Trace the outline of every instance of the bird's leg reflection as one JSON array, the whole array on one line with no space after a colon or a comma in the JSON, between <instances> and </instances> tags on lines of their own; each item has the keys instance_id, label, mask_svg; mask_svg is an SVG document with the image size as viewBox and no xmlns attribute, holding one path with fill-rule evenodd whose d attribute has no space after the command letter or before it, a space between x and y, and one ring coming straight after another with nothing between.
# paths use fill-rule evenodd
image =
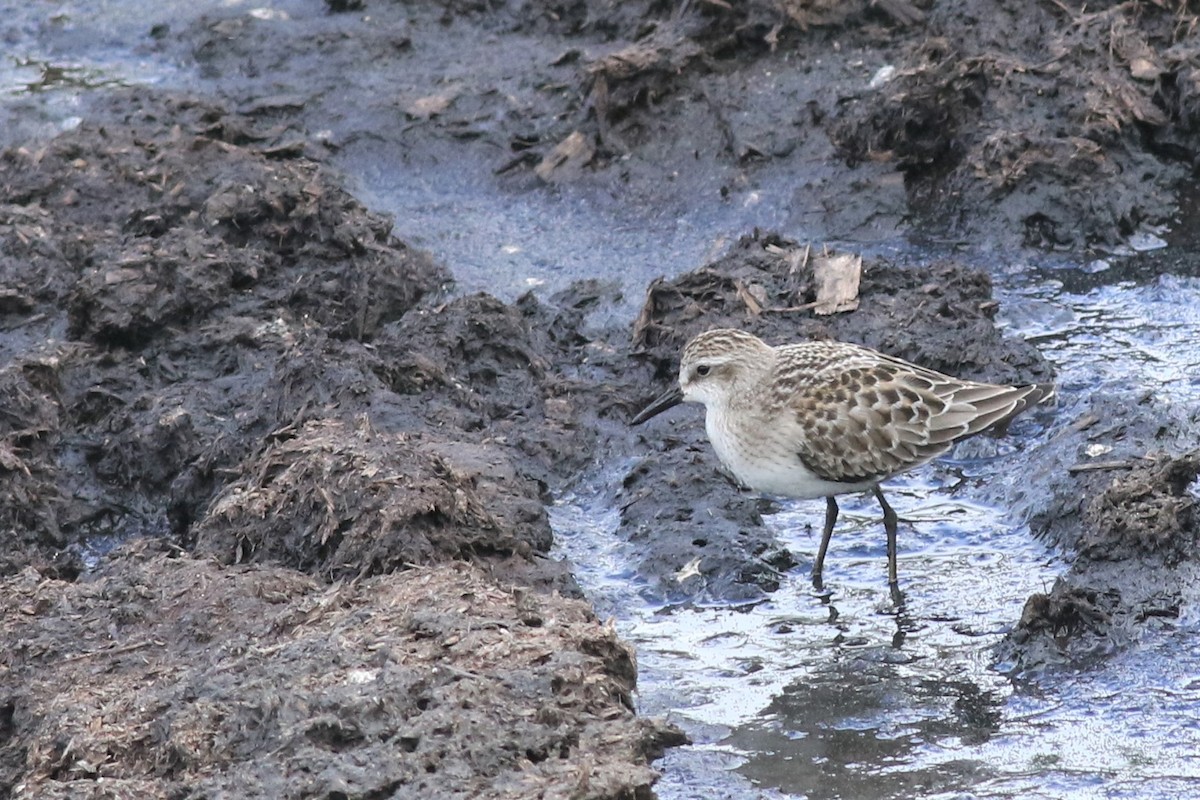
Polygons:
<instances>
[{"instance_id":1,"label":"bird's leg reflection","mask_svg":"<svg viewBox=\"0 0 1200 800\"><path fill-rule=\"evenodd\" d=\"M894 649L900 649L905 642L908 634L918 630L918 624L910 615L904 600L904 596L897 586L892 585L892 601L894 605L893 619L896 625L896 630L892 638L892 645Z\"/></svg>"}]
</instances>

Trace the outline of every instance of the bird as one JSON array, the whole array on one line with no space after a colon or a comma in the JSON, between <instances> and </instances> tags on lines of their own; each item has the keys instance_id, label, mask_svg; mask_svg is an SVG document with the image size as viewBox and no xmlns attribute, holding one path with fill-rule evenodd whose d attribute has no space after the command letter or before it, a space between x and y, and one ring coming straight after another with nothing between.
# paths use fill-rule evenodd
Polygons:
<instances>
[{"instance_id":1,"label":"bird","mask_svg":"<svg viewBox=\"0 0 1200 800\"><path fill-rule=\"evenodd\" d=\"M678 382L632 418L630 425L639 425L683 402L703 403L707 436L720 461L742 486L761 493L795 499L826 498L826 513L821 542L812 570L812 582L820 591L825 557L838 515L837 495L872 491L882 510L887 539L888 579L893 599L901 603L896 557L897 517L879 486L883 481L924 464L948 451L958 441L989 430L1003 431L1011 419L1032 406L1054 399L1054 385L1045 383L1010 386L959 379L859 345L836 341L813 341L772 346L747 331L722 328L701 333L686 343L680 360Z\"/></svg>"}]
</instances>

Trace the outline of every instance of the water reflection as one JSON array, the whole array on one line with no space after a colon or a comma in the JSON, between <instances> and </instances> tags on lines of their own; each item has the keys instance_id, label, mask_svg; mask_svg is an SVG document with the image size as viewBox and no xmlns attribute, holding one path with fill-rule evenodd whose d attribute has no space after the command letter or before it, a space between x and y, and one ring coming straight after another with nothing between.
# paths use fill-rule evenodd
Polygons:
<instances>
[{"instance_id":1,"label":"water reflection","mask_svg":"<svg viewBox=\"0 0 1200 800\"><path fill-rule=\"evenodd\" d=\"M968 677L914 678L913 668L923 657L902 652L903 637L919 626L903 612L895 614L896 634L890 645L834 646L827 650L828 661L787 684L762 710L757 718L735 728L722 744L750 755L738 770L755 784L814 798L890 798L967 787L986 778L986 766L975 758L923 766L914 751L931 743L948 747L985 742L999 729L1005 695Z\"/></svg>"}]
</instances>

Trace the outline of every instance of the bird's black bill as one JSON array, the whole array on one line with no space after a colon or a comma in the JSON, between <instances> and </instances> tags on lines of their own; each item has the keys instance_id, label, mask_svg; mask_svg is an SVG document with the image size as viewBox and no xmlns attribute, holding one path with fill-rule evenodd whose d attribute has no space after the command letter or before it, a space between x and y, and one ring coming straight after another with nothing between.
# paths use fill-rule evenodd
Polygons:
<instances>
[{"instance_id":1,"label":"bird's black bill","mask_svg":"<svg viewBox=\"0 0 1200 800\"><path fill-rule=\"evenodd\" d=\"M661 395L635 416L631 421L630 425L638 425L683 402L683 395L680 387L676 386Z\"/></svg>"}]
</instances>

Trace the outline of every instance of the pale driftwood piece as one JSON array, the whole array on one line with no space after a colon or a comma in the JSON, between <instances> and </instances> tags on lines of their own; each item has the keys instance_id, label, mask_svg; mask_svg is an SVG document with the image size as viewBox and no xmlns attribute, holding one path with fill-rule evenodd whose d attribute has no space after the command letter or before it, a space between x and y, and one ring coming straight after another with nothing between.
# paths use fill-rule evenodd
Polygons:
<instances>
[{"instance_id":1,"label":"pale driftwood piece","mask_svg":"<svg viewBox=\"0 0 1200 800\"><path fill-rule=\"evenodd\" d=\"M813 260L814 277L817 283L817 298L813 309L815 314L825 315L856 310L859 304L859 287L862 269L862 257L855 254L821 254Z\"/></svg>"},{"instance_id":2,"label":"pale driftwood piece","mask_svg":"<svg viewBox=\"0 0 1200 800\"><path fill-rule=\"evenodd\" d=\"M594 149L584 134L578 131L574 131L556 146L550 150L534 170L538 177L547 182L554 182L568 180L577 176L580 171L593 157Z\"/></svg>"},{"instance_id":3,"label":"pale driftwood piece","mask_svg":"<svg viewBox=\"0 0 1200 800\"><path fill-rule=\"evenodd\" d=\"M1085 472L1117 470L1130 469L1134 467L1137 462L1133 460L1109 460L1074 464L1067 468L1068 473L1073 474Z\"/></svg>"}]
</instances>

